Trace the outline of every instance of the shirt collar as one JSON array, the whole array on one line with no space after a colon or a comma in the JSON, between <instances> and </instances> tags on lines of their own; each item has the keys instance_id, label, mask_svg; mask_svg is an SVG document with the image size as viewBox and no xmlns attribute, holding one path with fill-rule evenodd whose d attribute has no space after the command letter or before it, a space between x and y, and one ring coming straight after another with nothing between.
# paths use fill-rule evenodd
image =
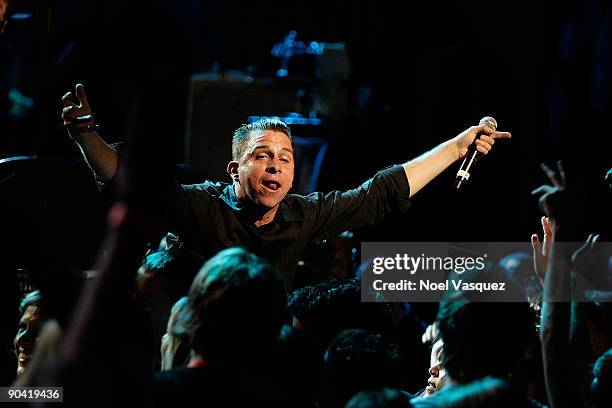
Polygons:
<instances>
[{"instance_id":1,"label":"shirt collar","mask_svg":"<svg viewBox=\"0 0 612 408\"><path fill-rule=\"evenodd\" d=\"M280 220L288 222L298 222L303 220L304 216L298 213L289 206L285 197L281 202L275 217L274 221ZM238 213L244 210L244 206L237 197L235 191L233 184L228 184L222 191L221 198L231 209Z\"/></svg>"},{"instance_id":2,"label":"shirt collar","mask_svg":"<svg viewBox=\"0 0 612 408\"><path fill-rule=\"evenodd\" d=\"M222 199L229 207L238 212L240 212L244 207L237 197L234 188L233 184L228 184L223 190L221 197Z\"/></svg>"}]
</instances>

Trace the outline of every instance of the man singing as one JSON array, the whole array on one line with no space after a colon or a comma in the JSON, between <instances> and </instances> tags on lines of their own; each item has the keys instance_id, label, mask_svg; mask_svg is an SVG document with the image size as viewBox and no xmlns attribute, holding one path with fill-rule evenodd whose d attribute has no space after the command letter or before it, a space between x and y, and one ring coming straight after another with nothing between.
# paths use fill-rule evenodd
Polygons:
<instances>
[{"instance_id":1,"label":"man singing","mask_svg":"<svg viewBox=\"0 0 612 408\"><path fill-rule=\"evenodd\" d=\"M355 189L343 192L313 193L305 196L288 193L292 186L294 175L294 145L289 127L280 120L264 119L241 127L234 132L232 144L232 159L226 168L232 183L206 181L202 184L184 185L160 181L161 197L164 202L164 221L168 229L179 234L190 248L209 258L226 247L240 246L266 259L275 266L283 279L286 287L290 289L297 262L307 243L362 226L376 224L392 213L405 211L409 206L409 199L449 166L466 155L468 148L474 141L479 152L487 155L497 138L511 138L510 132L497 132L486 125L474 126L411 161L384 169ZM64 95L62 118L70 136L79 146L87 162L97 178L104 182L112 181L117 171L118 161L117 151L106 143L99 135L83 86L79 83L76 87L76 100L71 92Z\"/></svg>"}]
</instances>

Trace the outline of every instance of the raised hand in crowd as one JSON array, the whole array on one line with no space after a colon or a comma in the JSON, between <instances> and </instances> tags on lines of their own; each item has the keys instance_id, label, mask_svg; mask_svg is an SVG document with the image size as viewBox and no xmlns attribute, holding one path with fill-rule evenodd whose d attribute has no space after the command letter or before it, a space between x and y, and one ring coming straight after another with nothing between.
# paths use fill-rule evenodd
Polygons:
<instances>
[{"instance_id":1,"label":"raised hand in crowd","mask_svg":"<svg viewBox=\"0 0 612 408\"><path fill-rule=\"evenodd\" d=\"M552 184L539 187L532 194L542 194L539 200L540 208L545 212L547 217L542 217L546 244L542 247L537 239L532 239L534 250L534 264L539 277L543 278L544 284L541 325L542 352L547 393L551 407L578 407L589 406L589 368L595 357L591 344L591 336L589 332L588 315L583 304L576 302L575 279L572 275L578 265L584 265L590 257L599 237L591 234L584 245L573 254L567 245L560 242L573 236L573 196L567 188L565 172L560 162L557 163L558 173L543 164L542 168L549 178ZM542 265L546 265L545 274L541 275Z\"/></svg>"},{"instance_id":2,"label":"raised hand in crowd","mask_svg":"<svg viewBox=\"0 0 612 408\"><path fill-rule=\"evenodd\" d=\"M561 161L557 161L557 172L544 163L540 164L542 169L548 177L551 183L543 185L532 191L531 195L540 195L539 202L539 206L546 215L549 224L551 228L555 233L559 233L559 228L563 225L562 238L567 239L572 237L574 212L574 198L572 193L568 188L565 171Z\"/></svg>"}]
</instances>

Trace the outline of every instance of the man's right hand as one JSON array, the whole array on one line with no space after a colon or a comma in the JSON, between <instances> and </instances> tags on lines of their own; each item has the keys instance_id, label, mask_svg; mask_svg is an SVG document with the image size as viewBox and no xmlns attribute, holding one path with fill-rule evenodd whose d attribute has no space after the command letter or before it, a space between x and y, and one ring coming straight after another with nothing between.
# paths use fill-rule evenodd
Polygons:
<instances>
[{"instance_id":1,"label":"man's right hand","mask_svg":"<svg viewBox=\"0 0 612 408\"><path fill-rule=\"evenodd\" d=\"M85 137L96 134L96 128L93 113L86 97L84 86L78 83L75 88L76 97L78 105L74 103L73 92L67 92L62 98L63 105L62 116L63 122L71 137L79 144Z\"/></svg>"},{"instance_id":2,"label":"man's right hand","mask_svg":"<svg viewBox=\"0 0 612 408\"><path fill-rule=\"evenodd\" d=\"M92 111L86 97L84 86L78 83L75 88L77 105L74 100L72 92L67 93L61 98L64 106L62 113L62 118L70 136L78 145L85 159L97 178L98 180L107 181L112 179L116 172L118 158L116 150L105 142L98 134Z\"/></svg>"}]
</instances>

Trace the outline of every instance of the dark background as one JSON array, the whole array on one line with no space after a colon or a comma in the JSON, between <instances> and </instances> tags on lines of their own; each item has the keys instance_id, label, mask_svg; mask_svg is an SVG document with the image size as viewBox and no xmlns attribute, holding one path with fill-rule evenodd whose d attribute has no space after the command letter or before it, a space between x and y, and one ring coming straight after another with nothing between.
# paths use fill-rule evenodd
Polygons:
<instances>
[{"instance_id":1,"label":"dark background","mask_svg":"<svg viewBox=\"0 0 612 408\"><path fill-rule=\"evenodd\" d=\"M538 164L563 159L576 199L576 237L581 240L588 233L609 230L610 191L602 180L610 164L608 120L612 99L612 7L609 1L579 1L560 3L553 8L537 2L463 2L331 1L136 1L123 2L66 0L53 2L50 13L40 9L28 19L10 22L0 40L0 158L35 154L39 159L0 164L0 205L2 224L3 277L9 284L17 267L46 276L91 268L103 232L105 212L110 198L101 196L78 151L60 126L61 96L82 81L107 141L120 143L130 131L134 112L145 113L145 135L153 146L163 146L165 163L184 163L191 74L205 72L224 77L230 70L253 77L239 89L256 90L264 106L274 106L280 88L293 95L303 88L308 96L292 102L296 110L306 111L309 96L330 93L314 73L315 59L302 57L291 59L288 78L275 78L280 62L270 54L271 47L295 29L301 41L344 42L350 64L349 77L335 82L337 115L318 113L326 124L314 130L296 129L297 133L314 134L330 141L317 189L324 191L354 187L385 166L410 160L489 115L498 119L500 130L512 131L512 140L499 142L490 155L482 160L464 192L456 193L451 188L458 162L414 197L412 210L378 226L357 231L361 241L527 241L532 232L540 232L540 212L530 191L547 180ZM210 150L210 156L230 160L227 141L238 124L233 113L250 109L221 82L220 91L199 103L219 109L220 115L195 110L190 117L211 117L210 129L230 129L220 135L209 132L191 136L218 140L219 151ZM176 175L184 182L201 181L213 175L183 167ZM8 96L11 89L31 98L32 105L21 106ZM256 105L252 114L283 114ZM13 305L10 293L2 301Z\"/></svg>"}]
</instances>

